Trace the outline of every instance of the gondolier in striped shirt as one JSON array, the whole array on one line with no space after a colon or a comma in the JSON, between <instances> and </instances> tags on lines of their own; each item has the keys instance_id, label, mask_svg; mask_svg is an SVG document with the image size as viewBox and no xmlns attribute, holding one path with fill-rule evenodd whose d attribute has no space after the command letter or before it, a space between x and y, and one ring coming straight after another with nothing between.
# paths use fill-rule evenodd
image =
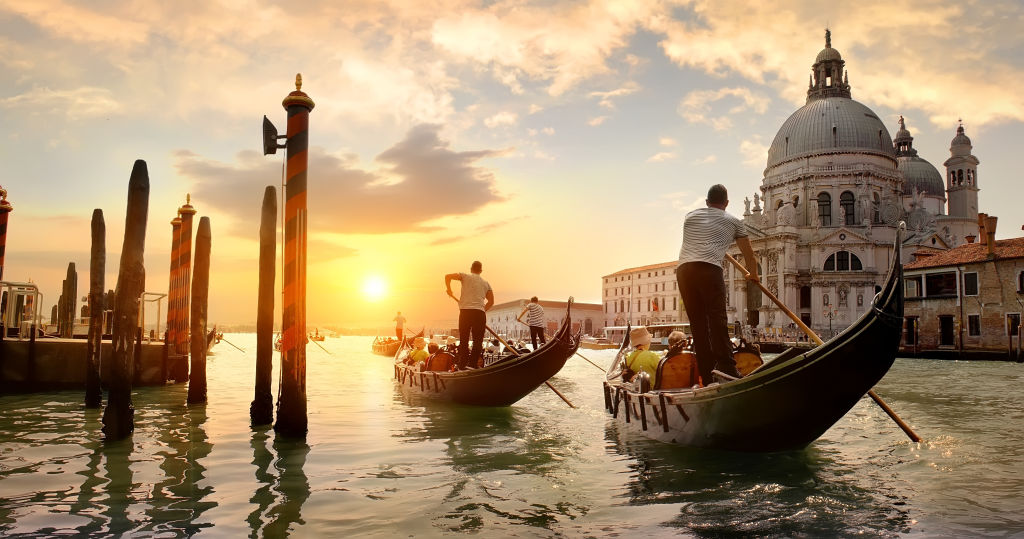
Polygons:
<instances>
[{"instance_id":1,"label":"gondolier in striped shirt","mask_svg":"<svg viewBox=\"0 0 1024 539\"><path fill-rule=\"evenodd\" d=\"M676 272L678 285L690 323L700 376L704 385L713 382L712 371L716 370L731 376L740 377L732 353L726 309L726 291L723 268L726 251L735 242L740 249L751 280L758 281L758 268L743 221L725 212L728 202L727 190L722 184L716 184L709 189L705 207L694 210L686 215L683 226L683 238Z\"/></svg>"},{"instance_id":2,"label":"gondolier in striped shirt","mask_svg":"<svg viewBox=\"0 0 1024 539\"><path fill-rule=\"evenodd\" d=\"M533 296L516 319L521 322L524 315L527 317L525 324L529 326L532 345L534 350L538 350L538 338L541 346L545 345L546 339L544 329L544 309L539 304L538 296Z\"/></svg>"}]
</instances>

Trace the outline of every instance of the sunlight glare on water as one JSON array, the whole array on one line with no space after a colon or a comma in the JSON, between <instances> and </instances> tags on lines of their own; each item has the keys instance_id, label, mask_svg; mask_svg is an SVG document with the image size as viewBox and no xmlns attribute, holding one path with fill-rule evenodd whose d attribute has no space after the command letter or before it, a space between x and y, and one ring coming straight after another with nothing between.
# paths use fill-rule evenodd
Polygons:
<instances>
[{"instance_id":1,"label":"sunlight glare on water","mask_svg":"<svg viewBox=\"0 0 1024 539\"><path fill-rule=\"evenodd\" d=\"M0 533L33 535L82 534L281 536L291 531L303 536L433 536L474 530L494 536L595 536L680 533L691 535L847 536L1024 534L1020 502L1024 486L1022 364L900 360L875 389L926 441L912 444L869 399L863 399L841 421L805 450L762 455L693 450L635 437L619 430L603 410L602 372L577 357L550 381L579 408L570 409L545 386L506 408L474 408L430 402L395 389L391 359L370 354L370 337L332 338L307 346L309 431L306 441L277 438L271 428L249 429L248 412L253 395L255 334L229 334L227 339L250 352L244 354L221 342L208 360L209 404L186 407L186 385L136 389L136 431L128 441L102 443L100 412L82 408L83 392L72 391L0 397ZM580 351L601 366L608 363L615 351Z\"/></svg>"}]
</instances>

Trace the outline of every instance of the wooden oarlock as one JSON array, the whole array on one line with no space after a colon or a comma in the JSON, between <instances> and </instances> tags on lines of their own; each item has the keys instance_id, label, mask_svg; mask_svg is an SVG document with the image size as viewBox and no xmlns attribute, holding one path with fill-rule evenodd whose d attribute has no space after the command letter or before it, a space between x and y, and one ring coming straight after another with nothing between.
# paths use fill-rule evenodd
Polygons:
<instances>
[{"instance_id":1,"label":"wooden oarlock","mask_svg":"<svg viewBox=\"0 0 1024 539\"><path fill-rule=\"evenodd\" d=\"M767 296L803 331L819 346L825 342L795 314L780 301L759 279L756 283L763 293ZM872 390L868 390L868 394L875 403L880 406L885 413L904 431L911 441L920 442L921 438ZM743 265L730 255L726 253L726 259L740 270L745 277L750 274Z\"/></svg>"}]
</instances>

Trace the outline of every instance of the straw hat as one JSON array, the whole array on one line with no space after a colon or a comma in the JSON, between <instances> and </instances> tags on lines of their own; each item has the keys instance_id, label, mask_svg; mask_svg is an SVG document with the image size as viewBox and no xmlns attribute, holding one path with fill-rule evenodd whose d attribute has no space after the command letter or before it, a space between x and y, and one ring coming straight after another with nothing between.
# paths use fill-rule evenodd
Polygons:
<instances>
[{"instance_id":1,"label":"straw hat","mask_svg":"<svg viewBox=\"0 0 1024 539\"><path fill-rule=\"evenodd\" d=\"M630 330L630 341L634 346L641 345L648 345L651 343L652 335L648 331L646 327L638 327Z\"/></svg>"}]
</instances>

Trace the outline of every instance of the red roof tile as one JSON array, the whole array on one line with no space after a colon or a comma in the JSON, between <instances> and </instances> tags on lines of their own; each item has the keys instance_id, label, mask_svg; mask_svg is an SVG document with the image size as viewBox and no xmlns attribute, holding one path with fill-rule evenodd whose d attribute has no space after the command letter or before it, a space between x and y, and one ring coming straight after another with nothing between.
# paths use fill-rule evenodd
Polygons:
<instances>
[{"instance_id":1,"label":"red roof tile","mask_svg":"<svg viewBox=\"0 0 1024 539\"><path fill-rule=\"evenodd\" d=\"M988 261L988 250L987 245L978 243L966 244L944 251L929 254L903 266L906 270L950 266ZM1024 237L999 240L995 241L994 250L997 259L1005 259L1024 258Z\"/></svg>"}]
</instances>

